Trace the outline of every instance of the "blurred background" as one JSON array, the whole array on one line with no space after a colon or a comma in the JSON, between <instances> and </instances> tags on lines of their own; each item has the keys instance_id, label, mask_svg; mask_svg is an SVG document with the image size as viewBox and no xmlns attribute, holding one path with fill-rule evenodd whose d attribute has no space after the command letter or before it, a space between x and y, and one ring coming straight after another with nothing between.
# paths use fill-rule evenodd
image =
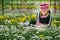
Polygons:
<instances>
[{"instance_id":1,"label":"blurred background","mask_svg":"<svg viewBox=\"0 0 60 40\"><path fill-rule=\"evenodd\" d=\"M37 12L35 11L39 9L39 4L42 3L48 3L50 7L51 12L54 13L60 13L60 1L58 0L0 0L0 14L3 15L7 13L15 13L15 12L19 13L24 12L22 13L29 12Z\"/></svg>"}]
</instances>

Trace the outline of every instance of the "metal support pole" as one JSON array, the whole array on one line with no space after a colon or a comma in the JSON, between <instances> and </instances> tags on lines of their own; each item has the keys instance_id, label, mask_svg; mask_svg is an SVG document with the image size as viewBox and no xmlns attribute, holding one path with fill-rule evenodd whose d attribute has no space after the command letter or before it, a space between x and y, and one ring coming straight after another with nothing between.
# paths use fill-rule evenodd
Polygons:
<instances>
[{"instance_id":1,"label":"metal support pole","mask_svg":"<svg viewBox=\"0 0 60 40\"><path fill-rule=\"evenodd\" d=\"M60 1L58 0L58 6L59 4L58 12L59 14L60 12L60 3L59 3Z\"/></svg>"},{"instance_id":2,"label":"metal support pole","mask_svg":"<svg viewBox=\"0 0 60 40\"><path fill-rule=\"evenodd\" d=\"M17 10L18 8L18 0L17 1Z\"/></svg>"},{"instance_id":3,"label":"metal support pole","mask_svg":"<svg viewBox=\"0 0 60 40\"><path fill-rule=\"evenodd\" d=\"M11 4L12 10L13 12L13 4L12 0L11 0Z\"/></svg>"},{"instance_id":4,"label":"metal support pole","mask_svg":"<svg viewBox=\"0 0 60 40\"><path fill-rule=\"evenodd\" d=\"M58 0L58 2L59 8L58 9L60 14L60 0Z\"/></svg>"},{"instance_id":5,"label":"metal support pole","mask_svg":"<svg viewBox=\"0 0 60 40\"><path fill-rule=\"evenodd\" d=\"M50 1L50 8L51 6L51 0Z\"/></svg>"},{"instance_id":6,"label":"metal support pole","mask_svg":"<svg viewBox=\"0 0 60 40\"><path fill-rule=\"evenodd\" d=\"M2 0L2 15L4 15L4 0Z\"/></svg>"},{"instance_id":7,"label":"metal support pole","mask_svg":"<svg viewBox=\"0 0 60 40\"><path fill-rule=\"evenodd\" d=\"M56 13L56 1L54 1L54 13Z\"/></svg>"}]
</instances>

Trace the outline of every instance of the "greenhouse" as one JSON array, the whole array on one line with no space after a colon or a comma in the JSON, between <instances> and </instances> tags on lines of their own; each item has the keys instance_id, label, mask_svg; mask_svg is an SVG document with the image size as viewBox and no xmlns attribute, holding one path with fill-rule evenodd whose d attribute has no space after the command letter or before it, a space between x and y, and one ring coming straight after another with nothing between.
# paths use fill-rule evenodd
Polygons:
<instances>
[{"instance_id":1,"label":"greenhouse","mask_svg":"<svg viewBox=\"0 0 60 40\"><path fill-rule=\"evenodd\" d=\"M0 40L60 40L60 0L0 0Z\"/></svg>"}]
</instances>

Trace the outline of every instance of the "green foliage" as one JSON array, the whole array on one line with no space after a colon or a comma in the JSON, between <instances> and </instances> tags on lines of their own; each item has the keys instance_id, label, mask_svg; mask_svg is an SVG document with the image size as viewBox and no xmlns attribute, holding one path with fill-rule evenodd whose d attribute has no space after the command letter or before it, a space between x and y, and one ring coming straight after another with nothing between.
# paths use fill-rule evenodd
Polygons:
<instances>
[{"instance_id":1,"label":"green foliage","mask_svg":"<svg viewBox=\"0 0 60 40\"><path fill-rule=\"evenodd\" d=\"M45 30L38 30L34 28L35 27L28 29L30 28L27 29L26 27L22 26L16 26L12 25L10 26L6 26L0 25L0 31L1 29L0 34L0 39L3 40L15 40L13 39L18 40L23 40L21 39L25 40L23 39L28 40L33 39L37 40L35 39L39 39L43 40L41 39L47 40L45 39L56 40L60 40L60 30L59 32L60 28L60 27L57 28L53 27L49 28L45 28ZM43 27L42 29L44 29ZM38 29L39 29L39 28L38 27Z\"/></svg>"}]
</instances>

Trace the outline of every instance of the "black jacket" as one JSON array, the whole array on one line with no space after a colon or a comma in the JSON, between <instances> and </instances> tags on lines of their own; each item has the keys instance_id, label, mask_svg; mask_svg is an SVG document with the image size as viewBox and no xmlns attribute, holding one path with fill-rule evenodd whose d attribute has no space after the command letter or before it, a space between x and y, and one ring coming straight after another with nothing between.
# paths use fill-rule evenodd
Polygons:
<instances>
[{"instance_id":1,"label":"black jacket","mask_svg":"<svg viewBox=\"0 0 60 40\"><path fill-rule=\"evenodd\" d=\"M50 24L51 19L51 15L50 11L48 11L49 15L45 18L41 18L40 16L40 12L37 13L36 22L38 21L42 23L49 24Z\"/></svg>"}]
</instances>

